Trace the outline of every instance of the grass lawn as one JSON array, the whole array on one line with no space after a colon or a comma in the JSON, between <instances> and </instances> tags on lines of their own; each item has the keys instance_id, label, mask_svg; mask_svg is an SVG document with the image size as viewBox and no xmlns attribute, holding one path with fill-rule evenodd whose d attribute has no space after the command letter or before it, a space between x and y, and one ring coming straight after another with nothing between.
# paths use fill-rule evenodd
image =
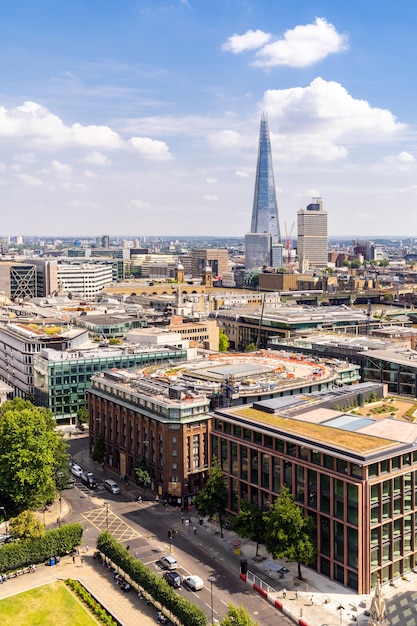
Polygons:
<instances>
[{"instance_id":1,"label":"grass lawn","mask_svg":"<svg viewBox=\"0 0 417 626\"><path fill-rule=\"evenodd\" d=\"M72 594L62 581L57 582L42 586L0 601L0 619L2 626L96 626L97 622Z\"/></svg>"}]
</instances>

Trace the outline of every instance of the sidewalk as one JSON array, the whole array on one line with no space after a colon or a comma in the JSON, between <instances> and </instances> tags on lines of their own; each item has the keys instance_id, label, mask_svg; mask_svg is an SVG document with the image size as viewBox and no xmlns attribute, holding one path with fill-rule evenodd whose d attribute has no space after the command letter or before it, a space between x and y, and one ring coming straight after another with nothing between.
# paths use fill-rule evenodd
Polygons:
<instances>
[{"instance_id":1,"label":"sidewalk","mask_svg":"<svg viewBox=\"0 0 417 626\"><path fill-rule=\"evenodd\" d=\"M134 591L124 594L119 587L115 584L112 571L108 570L92 557L93 550L91 548L88 554L82 553L85 562L81 566L81 557L76 557L75 565L70 557L63 557L56 566L42 565L37 566L36 572L32 574L25 574L16 578L9 580L0 586L0 599L15 595L33 588L63 579L71 578L80 581L97 600L124 626L135 626L139 623L144 626L155 626L156 612L153 606L148 606L145 600L141 600ZM6 626L6 622L1 622Z\"/></svg>"}]
</instances>

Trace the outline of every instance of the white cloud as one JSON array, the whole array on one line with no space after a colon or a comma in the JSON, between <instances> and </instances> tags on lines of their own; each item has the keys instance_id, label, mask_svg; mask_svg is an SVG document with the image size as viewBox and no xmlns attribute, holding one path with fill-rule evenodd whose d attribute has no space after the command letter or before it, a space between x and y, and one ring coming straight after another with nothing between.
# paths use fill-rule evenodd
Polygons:
<instances>
[{"instance_id":1,"label":"white cloud","mask_svg":"<svg viewBox=\"0 0 417 626\"><path fill-rule=\"evenodd\" d=\"M141 155L153 160L165 161L173 159L173 157L170 153L169 148L165 142L149 139L151 138L144 138L134 137L129 140L129 142L133 149Z\"/></svg>"},{"instance_id":2,"label":"white cloud","mask_svg":"<svg viewBox=\"0 0 417 626\"><path fill-rule=\"evenodd\" d=\"M235 34L231 36L222 44L221 49L225 51L229 51L234 54L238 54L244 51L256 49L266 44L270 40L272 36L270 33L266 33L260 30L252 31L254 30L248 30L245 34L241 35Z\"/></svg>"},{"instance_id":3,"label":"white cloud","mask_svg":"<svg viewBox=\"0 0 417 626\"><path fill-rule=\"evenodd\" d=\"M102 153L98 151L94 151L87 154L82 160L82 162L87 163L91 165L95 165L102 166L108 165L112 162L111 161L107 156Z\"/></svg>"},{"instance_id":4,"label":"white cloud","mask_svg":"<svg viewBox=\"0 0 417 626\"><path fill-rule=\"evenodd\" d=\"M277 158L295 161L314 158L323 162L344 159L348 154L349 147L353 144L361 145L371 142L377 143L395 138L407 127L400 123L389 110L372 107L367 101L353 98L342 85L333 81L329 82L317 77L306 87L298 87L282 90L270 90L265 93L261 106L268 114L272 140ZM276 127L278 134L272 135Z\"/></svg>"},{"instance_id":5,"label":"white cloud","mask_svg":"<svg viewBox=\"0 0 417 626\"><path fill-rule=\"evenodd\" d=\"M412 194L413 195L417 195L417 184L412 184L408 186L401 188L398 190L401 194L406 195Z\"/></svg>"},{"instance_id":6,"label":"white cloud","mask_svg":"<svg viewBox=\"0 0 417 626\"><path fill-rule=\"evenodd\" d=\"M71 126L66 126L59 117L53 114L46 108L34 102L26 102L21 106L8 110L4 107L0 107L0 139L11 139L15 142L21 141L35 149L94 148L100 148L104 150L128 150L132 148L144 157L153 160L168 160L173 158L166 143L145 137L133 137L127 140L122 139L119 134L107 126L93 125L84 126L76 122ZM98 151L94 151L85 157L88 162L103 165L109 162L106 156ZM23 163L28 163L27 159L15 159Z\"/></svg>"},{"instance_id":7,"label":"white cloud","mask_svg":"<svg viewBox=\"0 0 417 626\"><path fill-rule=\"evenodd\" d=\"M154 206L150 203L139 200L132 200L128 203L130 208L139 209L152 209L153 207Z\"/></svg>"},{"instance_id":8,"label":"white cloud","mask_svg":"<svg viewBox=\"0 0 417 626\"><path fill-rule=\"evenodd\" d=\"M404 151L398 154L398 160L404 163L414 163L415 161L415 159L413 155L408 152Z\"/></svg>"},{"instance_id":9,"label":"white cloud","mask_svg":"<svg viewBox=\"0 0 417 626\"><path fill-rule=\"evenodd\" d=\"M249 50L259 49L256 55L256 59L251 65L266 68L283 65L293 67L307 67L322 60L331 54L343 52L348 49L348 39L346 35L338 33L335 27L324 18L317 17L314 23L305 25L298 25L293 29L285 31L284 35L271 42L273 36L260 30L254 31L250 30L242 35L235 34L229 37L220 49L236 54Z\"/></svg>"},{"instance_id":10,"label":"white cloud","mask_svg":"<svg viewBox=\"0 0 417 626\"><path fill-rule=\"evenodd\" d=\"M231 130L224 130L219 132L208 135L208 140L210 144L214 147L218 149L237 149L241 147L243 140L241 134L235 131Z\"/></svg>"},{"instance_id":11,"label":"white cloud","mask_svg":"<svg viewBox=\"0 0 417 626\"><path fill-rule=\"evenodd\" d=\"M43 182L34 176L26 174L18 174L17 177L20 182L27 185L37 187L43 186Z\"/></svg>"},{"instance_id":12,"label":"white cloud","mask_svg":"<svg viewBox=\"0 0 417 626\"><path fill-rule=\"evenodd\" d=\"M219 201L219 197L216 195L208 195L206 194L202 196L203 199L209 202L217 202Z\"/></svg>"},{"instance_id":13,"label":"white cloud","mask_svg":"<svg viewBox=\"0 0 417 626\"><path fill-rule=\"evenodd\" d=\"M247 172L240 170L238 170L235 172L235 176L242 178L246 178L250 177L250 174Z\"/></svg>"},{"instance_id":14,"label":"white cloud","mask_svg":"<svg viewBox=\"0 0 417 626\"><path fill-rule=\"evenodd\" d=\"M219 179L212 177L208 177L205 179L208 184L212 184L220 182L219 181Z\"/></svg>"},{"instance_id":15,"label":"white cloud","mask_svg":"<svg viewBox=\"0 0 417 626\"><path fill-rule=\"evenodd\" d=\"M53 160L51 163L51 171L59 176L68 176L71 172L71 166L67 164L61 162L57 160Z\"/></svg>"},{"instance_id":16,"label":"white cloud","mask_svg":"<svg viewBox=\"0 0 417 626\"><path fill-rule=\"evenodd\" d=\"M32 164L36 162L37 160L36 154L32 153L20 153L22 154L17 154L14 156L14 160L19 163L24 164Z\"/></svg>"}]
</instances>

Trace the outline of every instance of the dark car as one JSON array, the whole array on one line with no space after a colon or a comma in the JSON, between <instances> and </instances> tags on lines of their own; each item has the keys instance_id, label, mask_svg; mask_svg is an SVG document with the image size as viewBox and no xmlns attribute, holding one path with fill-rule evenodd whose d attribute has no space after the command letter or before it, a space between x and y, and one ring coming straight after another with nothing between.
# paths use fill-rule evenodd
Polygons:
<instances>
[{"instance_id":1,"label":"dark car","mask_svg":"<svg viewBox=\"0 0 417 626\"><path fill-rule=\"evenodd\" d=\"M88 488L93 489L97 487L97 481L93 473L89 472L84 472L81 477L81 480Z\"/></svg>"},{"instance_id":2,"label":"dark car","mask_svg":"<svg viewBox=\"0 0 417 626\"><path fill-rule=\"evenodd\" d=\"M181 577L177 572L169 571L164 574L164 578L168 583L168 584L174 588L178 588L181 587L181 583L182 583Z\"/></svg>"}]
</instances>

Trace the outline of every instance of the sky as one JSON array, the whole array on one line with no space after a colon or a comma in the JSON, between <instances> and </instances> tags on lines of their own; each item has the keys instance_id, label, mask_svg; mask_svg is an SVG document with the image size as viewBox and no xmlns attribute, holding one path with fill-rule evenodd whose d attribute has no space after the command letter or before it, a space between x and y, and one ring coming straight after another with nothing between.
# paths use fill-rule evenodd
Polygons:
<instances>
[{"instance_id":1,"label":"sky","mask_svg":"<svg viewBox=\"0 0 417 626\"><path fill-rule=\"evenodd\" d=\"M261 113L268 115L281 232L296 235L297 210L305 208L314 197L322 197L330 236L375 237L417 236L417 108L416 103L417 3L409 0L350 0L346 3L333 0L18 0L3 4L0 25L0 236L90 237L106 234L130 238L148 236L243 236L250 228Z\"/></svg>"}]
</instances>

